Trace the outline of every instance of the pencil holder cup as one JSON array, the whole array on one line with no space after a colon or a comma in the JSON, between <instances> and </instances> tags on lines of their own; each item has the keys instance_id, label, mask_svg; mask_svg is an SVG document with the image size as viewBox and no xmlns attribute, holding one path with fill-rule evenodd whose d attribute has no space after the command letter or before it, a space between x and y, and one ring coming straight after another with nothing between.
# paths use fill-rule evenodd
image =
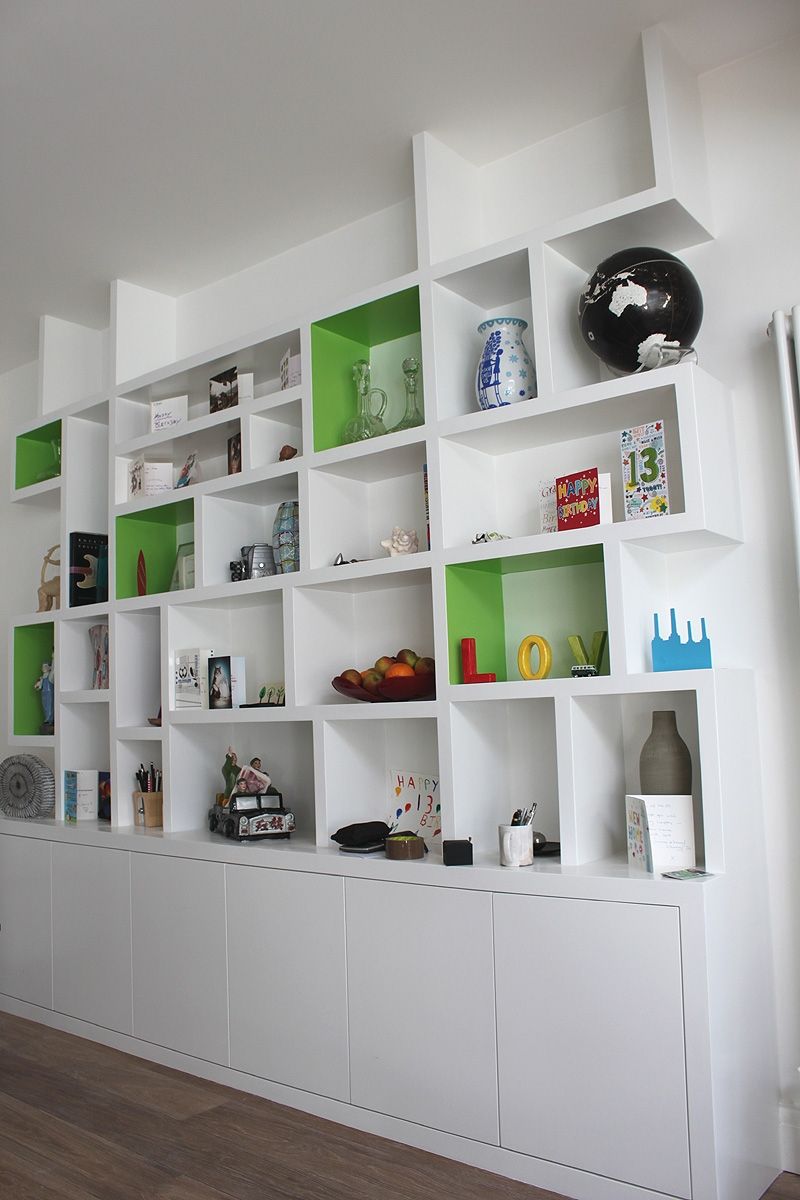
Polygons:
<instances>
[{"instance_id":1,"label":"pencil holder cup","mask_svg":"<svg viewBox=\"0 0 800 1200\"><path fill-rule=\"evenodd\" d=\"M162 827L163 821L163 792L149 792L133 791L134 825L150 828Z\"/></svg>"},{"instance_id":2,"label":"pencil holder cup","mask_svg":"<svg viewBox=\"0 0 800 1200\"><path fill-rule=\"evenodd\" d=\"M531 865L533 861L533 830L531 825L498 825L500 861L500 866L515 867Z\"/></svg>"}]
</instances>

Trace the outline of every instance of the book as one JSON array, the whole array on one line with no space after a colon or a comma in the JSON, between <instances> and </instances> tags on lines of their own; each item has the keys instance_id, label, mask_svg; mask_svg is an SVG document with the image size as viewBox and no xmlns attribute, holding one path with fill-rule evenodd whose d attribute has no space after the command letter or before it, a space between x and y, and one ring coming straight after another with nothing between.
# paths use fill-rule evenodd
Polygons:
<instances>
[{"instance_id":1,"label":"book","mask_svg":"<svg viewBox=\"0 0 800 1200\"><path fill-rule=\"evenodd\" d=\"M97 814L99 819L111 821L111 776L109 771L98 771L98 809Z\"/></svg>"},{"instance_id":2,"label":"book","mask_svg":"<svg viewBox=\"0 0 800 1200\"><path fill-rule=\"evenodd\" d=\"M239 373L237 367L233 366L211 378L209 382L209 411L212 413L236 406L240 403L252 399L254 394L254 378L253 373Z\"/></svg>"},{"instance_id":3,"label":"book","mask_svg":"<svg viewBox=\"0 0 800 1200\"><path fill-rule=\"evenodd\" d=\"M625 797L629 866L653 873L695 867L695 847L692 795L646 795L632 794Z\"/></svg>"},{"instance_id":4,"label":"book","mask_svg":"<svg viewBox=\"0 0 800 1200\"><path fill-rule=\"evenodd\" d=\"M150 432L157 432L175 427L185 423L188 417L188 394L157 400L150 401Z\"/></svg>"},{"instance_id":5,"label":"book","mask_svg":"<svg viewBox=\"0 0 800 1200\"><path fill-rule=\"evenodd\" d=\"M208 704L209 709L230 709L239 707L246 702L245 676L245 657L232 655L210 657L207 664Z\"/></svg>"},{"instance_id":6,"label":"book","mask_svg":"<svg viewBox=\"0 0 800 1200\"><path fill-rule=\"evenodd\" d=\"M663 421L658 420L620 431L620 443L625 511L625 520L640 519L669 514L668 486Z\"/></svg>"},{"instance_id":7,"label":"book","mask_svg":"<svg viewBox=\"0 0 800 1200\"><path fill-rule=\"evenodd\" d=\"M91 769L83 770L64 770L64 796L65 822L72 823L83 820L95 820L98 815L98 799L99 771Z\"/></svg>"},{"instance_id":8,"label":"book","mask_svg":"<svg viewBox=\"0 0 800 1200\"><path fill-rule=\"evenodd\" d=\"M175 651L175 691L174 704L175 708L199 708L208 707L207 666L209 659L215 656L214 649L187 649Z\"/></svg>"},{"instance_id":9,"label":"book","mask_svg":"<svg viewBox=\"0 0 800 1200\"><path fill-rule=\"evenodd\" d=\"M73 532L69 534L69 606L74 607L108 601L108 534Z\"/></svg>"},{"instance_id":10,"label":"book","mask_svg":"<svg viewBox=\"0 0 800 1200\"><path fill-rule=\"evenodd\" d=\"M428 474L428 466L426 461L423 465L423 482L426 528L427 549L430 550L431 546L430 531L429 483Z\"/></svg>"},{"instance_id":11,"label":"book","mask_svg":"<svg viewBox=\"0 0 800 1200\"><path fill-rule=\"evenodd\" d=\"M556 529L562 531L610 523L612 519L610 473L598 473L596 466L555 479L556 516Z\"/></svg>"}]
</instances>

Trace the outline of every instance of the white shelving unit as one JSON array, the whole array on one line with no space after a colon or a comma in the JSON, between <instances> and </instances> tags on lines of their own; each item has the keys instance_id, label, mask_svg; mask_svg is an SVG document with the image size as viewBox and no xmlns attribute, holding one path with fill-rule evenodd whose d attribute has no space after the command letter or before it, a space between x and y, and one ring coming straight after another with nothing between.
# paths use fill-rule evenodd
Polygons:
<instances>
[{"instance_id":1,"label":"white shelving unit","mask_svg":"<svg viewBox=\"0 0 800 1200\"><path fill-rule=\"evenodd\" d=\"M177 361L174 302L120 281L115 284L108 388L62 408L43 397L41 424L62 420L63 477L18 488L14 499L51 508L55 543L77 528L110 533L108 604L17 617L11 631L10 728L14 744L40 746L38 734L14 731L26 629L52 625L56 660L56 821L0 824L0 857L24 854L30 881L49 881L53 902L83 903L77 872L103 854L117 856L92 867L92 888L112 887L112 907L83 934L33 908L32 944L56 963L56 977L22 971L21 906L0 880L0 1005L121 1045L205 1074L585 1200L662 1195L690 1200L756 1200L775 1174L777 1132L769 1125L773 1063L760 819L752 749L741 736L755 722L749 674L722 649L712 671L652 673L649 648L653 612L696 617L691 555L740 542L730 397L702 368L687 365L611 380L577 334L577 293L598 260L626 244L662 245L687 259L709 236L696 122L685 119L695 87L656 29L644 36L642 104L565 135L560 150L530 146L499 167L475 168L427 133L414 140L418 269L323 310L311 294L306 312ZM692 755L698 860L715 878L691 885L638 876L627 868L624 793L638 790L638 758L654 709L674 709ZM388 817L388 771L401 765L438 778L443 837L473 838L475 867L446 869L435 851L420 865L356 860L333 849L329 835L346 823ZM241 989L270 987L264 960L247 965L247 910L263 900L316 910L325 946L303 925L281 971L284 1003L301 987L308 1048L260 1043L249 1060ZM298 821L292 842L240 847L208 834L205 823L229 743L243 760L259 753ZM498 312L524 316L539 378L537 398L494 412L476 412L473 389L481 320ZM372 356L374 384L392 389L394 420L403 411L399 359L421 352L424 424L357 445L341 445L348 357ZM263 683L285 681L285 707L216 712L174 709L174 655L189 646L245 656L249 702ZM622 427L658 418L665 422L671 509L665 517L625 523L618 446ZM356 704L333 691L332 676L408 646L437 660L436 696L404 704ZM496 571L505 641L498 683L461 682L456 591ZM612 473L613 523L564 535L540 532L537 482L594 464ZM195 587L138 596L131 584L137 527L123 522L161 521L172 539L195 542ZM281 501L299 500L301 556L297 573L232 584L227 566L245 544L268 540ZM537 827L561 844L561 856L512 873L497 866L496 825L535 798ZM63 768L112 770L112 825L63 826ZM396 934L429 985L425 1051L394 1053L388 1032L414 998L390 948ZM127 464L138 456L180 465L190 450L200 456L200 481L175 493L128 501ZM134 770L151 760L164 769L164 831L133 829ZM564 636L608 629L606 673L590 680L569 679ZM208 414L208 378L231 365L255 374L255 398L222 413ZM557 647L555 678L524 682L514 668L520 636L543 630ZM110 623L112 672L108 694L88 690L88 625ZM189 393L189 421L169 433L148 433L150 400ZM418 530L420 553L392 560L379 546L395 524ZM111 941L127 972L104 999L93 991ZM191 988L217 987L213 1029L192 998L180 968L191 960ZM302 358L302 383L281 392L278 365L287 347ZM608 1094L619 1120L590 1137L592 1099ZM241 432L243 472L226 475L226 439ZM585 188L570 185L556 154L586 164ZM582 1048L581 1075L560 1070L571 1043ZM76 347L107 356L107 341L76 334ZM199 943L187 895L211 932ZM474 546L482 530L503 531L509 540ZM530 1037L517 1034L527 1004L537 1025ZM642 155L620 154L620 138L633 138ZM423 1103L413 1069L433 1080ZM427 538L423 471L428 477L430 542ZM226 961L235 993L219 990ZM277 461L287 442L298 456Z\"/></svg>"}]
</instances>

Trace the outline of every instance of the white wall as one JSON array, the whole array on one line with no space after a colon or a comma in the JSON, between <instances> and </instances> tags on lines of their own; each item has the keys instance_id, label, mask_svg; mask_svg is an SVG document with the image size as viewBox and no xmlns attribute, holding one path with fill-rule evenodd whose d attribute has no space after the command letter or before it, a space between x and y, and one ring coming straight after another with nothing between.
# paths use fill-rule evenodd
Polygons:
<instances>
[{"instance_id":1,"label":"white wall","mask_svg":"<svg viewBox=\"0 0 800 1200\"><path fill-rule=\"evenodd\" d=\"M781 486L783 450L778 388L772 348L764 333L772 311L800 303L800 240L797 232L800 189L800 39L796 39L703 77L701 87L717 240L692 259L702 283L707 317L698 340L702 365L733 387L741 489L745 527L745 546L725 563L731 572L730 611L741 639L743 658L756 666L777 999L785 1167L800 1172L800 1023L797 1016L800 997L800 791L797 768L800 696L800 617L786 498ZM753 587L735 587L742 577L753 582Z\"/></svg>"},{"instance_id":2,"label":"white wall","mask_svg":"<svg viewBox=\"0 0 800 1200\"><path fill-rule=\"evenodd\" d=\"M717 241L691 253L691 262L704 290L706 317L698 341L702 365L733 388L746 545L730 551L714 551L714 573L702 554L685 556L683 565L697 591L697 610L717 608L719 596L711 603L707 588L722 589L730 619L715 632L726 647L741 645L740 662L757 670L764 808L766 812L770 895L776 979L785 1166L800 1171L800 1021L800 874L796 867L800 842L800 801L794 750L798 742L800 616L786 509L781 488L782 436L773 352L764 333L772 310L800 302L800 243L796 232L800 174L798 119L800 112L800 38L705 76L701 83ZM7 495L12 437L0 443L0 551L4 565L0 610L5 616L33 608L40 550L46 549L46 523L35 510L24 510L22 526L11 524L12 512ZM0 377L0 427L10 431L31 413L36 374L34 366ZM181 301L192 310L198 337L208 317L218 313L218 294L208 288ZM0 639L0 678L5 671L6 636ZM18 572L20 530L26 544L22 570ZM2 722L0 752L8 754Z\"/></svg>"}]
</instances>

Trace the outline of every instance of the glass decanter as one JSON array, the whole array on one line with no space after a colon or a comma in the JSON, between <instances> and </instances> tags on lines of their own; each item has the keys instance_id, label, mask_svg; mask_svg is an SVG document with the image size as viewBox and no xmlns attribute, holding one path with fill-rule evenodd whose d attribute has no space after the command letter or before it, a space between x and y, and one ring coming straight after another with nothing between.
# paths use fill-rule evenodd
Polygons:
<instances>
[{"instance_id":1,"label":"glass decanter","mask_svg":"<svg viewBox=\"0 0 800 1200\"><path fill-rule=\"evenodd\" d=\"M390 432L395 432L416 427L423 423L424 417L418 405L418 394L417 390L420 361L414 356L403 359L402 366L406 396L405 412L401 420L394 426Z\"/></svg>"},{"instance_id":2,"label":"glass decanter","mask_svg":"<svg viewBox=\"0 0 800 1200\"><path fill-rule=\"evenodd\" d=\"M362 359L355 362L353 368L353 376L356 392L357 414L345 424L343 432L343 443L352 443L382 435L387 432L382 418L386 410L387 398L386 392L379 388L370 388L370 367L368 362ZM373 411L373 396L380 397L377 410Z\"/></svg>"}]
</instances>

